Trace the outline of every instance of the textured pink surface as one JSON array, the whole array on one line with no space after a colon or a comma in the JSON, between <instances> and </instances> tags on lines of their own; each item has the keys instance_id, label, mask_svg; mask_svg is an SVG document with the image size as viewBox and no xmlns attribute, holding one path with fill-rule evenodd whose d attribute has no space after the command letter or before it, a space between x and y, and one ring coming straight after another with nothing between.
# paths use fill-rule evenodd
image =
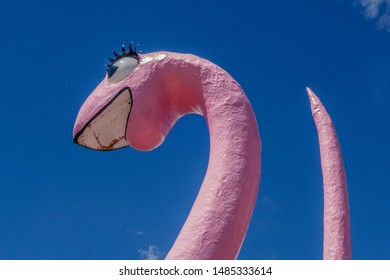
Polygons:
<instances>
[{"instance_id":1,"label":"textured pink surface","mask_svg":"<svg viewBox=\"0 0 390 280\"><path fill-rule=\"evenodd\" d=\"M321 162L323 177L324 199L324 246L323 259L351 259L350 230L350 221L347 192L346 176L342 156L338 139L335 128L329 115L319 99L308 87L307 92L310 100L312 113L317 128L320 146Z\"/></svg>"},{"instance_id":2,"label":"textured pink surface","mask_svg":"<svg viewBox=\"0 0 390 280\"><path fill-rule=\"evenodd\" d=\"M141 62L132 74L117 84L110 84L106 77L88 98L81 108L74 127L74 136L80 134L88 122L97 114L125 88L131 88L133 106L125 129L120 133L124 134L129 145L140 150L151 150L162 143L171 128L180 117L189 113L197 113L205 117L210 133L210 150L209 163L205 177L193 207L181 231L166 259L235 259L239 252L249 224L257 196L260 177L260 164L261 142L253 110L240 85L224 70L208 61L192 55L166 52L159 52L141 55ZM124 135L118 135L118 139Z\"/></svg>"}]
</instances>

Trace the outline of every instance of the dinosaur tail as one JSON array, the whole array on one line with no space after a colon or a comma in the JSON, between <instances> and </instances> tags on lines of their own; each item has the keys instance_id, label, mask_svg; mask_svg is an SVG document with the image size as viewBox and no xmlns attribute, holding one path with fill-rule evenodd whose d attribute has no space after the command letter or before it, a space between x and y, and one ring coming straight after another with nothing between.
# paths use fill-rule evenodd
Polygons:
<instances>
[{"instance_id":1,"label":"dinosaur tail","mask_svg":"<svg viewBox=\"0 0 390 280\"><path fill-rule=\"evenodd\" d=\"M321 163L323 178L324 202L324 228L323 259L351 259L350 228L350 217L348 200L346 176L340 146L334 125L329 115L321 102L311 89L306 88L310 101L312 114L317 128L320 148Z\"/></svg>"}]
</instances>

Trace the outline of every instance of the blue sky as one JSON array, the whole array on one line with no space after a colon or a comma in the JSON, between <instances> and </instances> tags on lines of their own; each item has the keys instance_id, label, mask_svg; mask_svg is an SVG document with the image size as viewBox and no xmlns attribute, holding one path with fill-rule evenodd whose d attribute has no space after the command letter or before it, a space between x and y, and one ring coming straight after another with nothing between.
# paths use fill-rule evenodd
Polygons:
<instances>
[{"instance_id":1,"label":"blue sky","mask_svg":"<svg viewBox=\"0 0 390 280\"><path fill-rule=\"evenodd\" d=\"M354 259L390 259L390 202L389 166L390 144L390 0L264 1L42 1L3 1L0 5L1 64L0 73L1 118L0 219L0 259L134 259L163 258L173 243L194 201L207 166L209 148L207 127L202 117L193 115L182 118L173 129L162 146L151 152L140 152L129 148L106 153L93 151L74 144L72 140L73 125L81 104L104 76L107 60L123 43L136 42L144 53L161 50L190 53L209 59L229 72L243 87L255 110L263 143L262 175L259 196L251 223L239 259L322 259L322 180L317 135L304 87L310 86L321 99L334 121L342 147L347 174L352 232L352 254Z\"/></svg>"}]
</instances>

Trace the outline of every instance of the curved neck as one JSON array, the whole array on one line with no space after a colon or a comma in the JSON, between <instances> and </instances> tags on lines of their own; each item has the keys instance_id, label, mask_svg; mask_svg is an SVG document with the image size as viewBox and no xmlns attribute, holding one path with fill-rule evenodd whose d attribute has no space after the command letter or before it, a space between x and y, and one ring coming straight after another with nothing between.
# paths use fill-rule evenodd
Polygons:
<instances>
[{"instance_id":1,"label":"curved neck","mask_svg":"<svg viewBox=\"0 0 390 280\"><path fill-rule=\"evenodd\" d=\"M252 214L257 196L260 177L261 159L260 160L261 143L256 120L251 106L242 89L230 75L217 66L207 61L192 56L185 63L185 72L193 73L181 80L193 85L196 91L171 91L172 106L181 115L191 112L201 113L205 118L210 132L210 154L207 172L195 202L183 227L166 259L236 259L245 236ZM184 85L179 83L174 87L182 89ZM191 93L191 97L185 96Z\"/></svg>"}]
</instances>

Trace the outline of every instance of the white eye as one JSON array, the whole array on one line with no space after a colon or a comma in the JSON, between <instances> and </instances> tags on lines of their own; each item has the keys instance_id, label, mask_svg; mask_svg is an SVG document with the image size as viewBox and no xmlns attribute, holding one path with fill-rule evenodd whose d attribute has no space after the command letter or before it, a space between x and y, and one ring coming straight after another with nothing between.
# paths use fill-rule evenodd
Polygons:
<instances>
[{"instance_id":1,"label":"white eye","mask_svg":"<svg viewBox=\"0 0 390 280\"><path fill-rule=\"evenodd\" d=\"M116 83L121 81L131 74L138 65L138 60L132 57L122 57L116 61L109 67L108 74L108 81L111 83Z\"/></svg>"}]
</instances>

